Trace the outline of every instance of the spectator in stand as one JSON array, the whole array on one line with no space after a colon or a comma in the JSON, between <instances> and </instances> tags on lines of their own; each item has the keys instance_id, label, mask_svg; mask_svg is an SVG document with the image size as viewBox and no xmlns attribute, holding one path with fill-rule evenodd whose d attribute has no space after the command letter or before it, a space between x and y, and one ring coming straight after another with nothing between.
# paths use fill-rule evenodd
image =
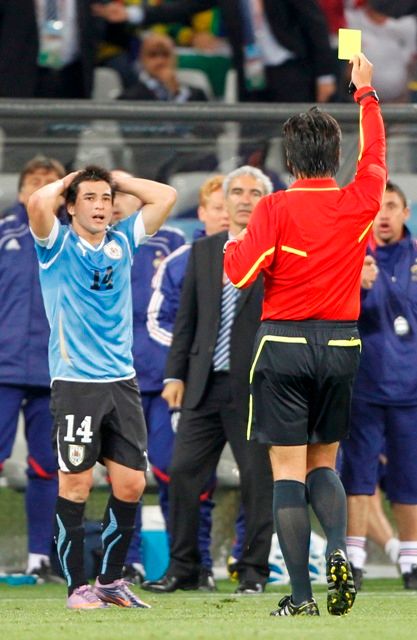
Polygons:
<instances>
[{"instance_id":1,"label":"spectator in stand","mask_svg":"<svg viewBox=\"0 0 417 640\"><path fill-rule=\"evenodd\" d=\"M177 74L177 62L173 40L167 35L149 32L143 36L139 57L139 73L135 84L123 92L120 99L159 100L180 103L192 101L207 101L207 96L203 90L181 84Z\"/></svg>"},{"instance_id":2,"label":"spectator in stand","mask_svg":"<svg viewBox=\"0 0 417 640\"><path fill-rule=\"evenodd\" d=\"M294 0L199 0L176 0L160 6L134 7L129 10L112 1L105 5L93 4L93 13L110 21L119 22L127 21L145 27L158 23L181 21L200 11L216 6L220 8L232 51L233 63L238 73L240 98L247 100L264 100L278 102L318 101L326 103L333 95L336 88L332 53L330 48L328 31L323 13L315 1Z\"/></svg>"},{"instance_id":3,"label":"spectator in stand","mask_svg":"<svg viewBox=\"0 0 417 640\"><path fill-rule=\"evenodd\" d=\"M374 77L380 99L386 102L405 102L409 99L407 86L411 67L416 55L417 27L415 18L410 16L396 19L390 18L374 9L373 0L356 0L355 7L346 10L347 23L349 28L362 30L362 49L366 55L374 61Z\"/></svg>"},{"instance_id":4,"label":"spectator in stand","mask_svg":"<svg viewBox=\"0 0 417 640\"><path fill-rule=\"evenodd\" d=\"M371 0L372 5L375 10L379 12L394 18L403 17L401 16L417 14L417 0Z\"/></svg>"},{"instance_id":5,"label":"spectator in stand","mask_svg":"<svg viewBox=\"0 0 417 640\"><path fill-rule=\"evenodd\" d=\"M57 471L57 462L52 449L52 417L49 409L50 395L50 380L48 368L48 346L49 330L40 289L38 264L32 237L30 233L26 208L29 197L35 190L64 176L65 169L56 159L37 156L26 164L20 175L18 201L4 212L0 221L0 318L0 474L6 459L11 455L18 425L19 411L23 412L28 450L27 465L27 484L25 500L28 534L28 557L26 573L37 575L39 582L65 582L52 572L50 562L53 540L53 526L55 505L58 492ZM57 213L60 203L57 199L55 209Z\"/></svg>"},{"instance_id":6,"label":"spectator in stand","mask_svg":"<svg viewBox=\"0 0 417 640\"><path fill-rule=\"evenodd\" d=\"M53 0L0 0L0 97L76 98L89 98L92 92L95 49L99 26L99 21L91 15L90 0L68 0L61 2Z\"/></svg>"},{"instance_id":7,"label":"spectator in stand","mask_svg":"<svg viewBox=\"0 0 417 640\"><path fill-rule=\"evenodd\" d=\"M338 59L338 32L340 28L346 28L345 7L344 0L317 0L326 18L330 36L330 42L335 62L335 67L337 70L337 92L332 99L336 101L342 101L344 102L349 100L348 87L348 69L346 61Z\"/></svg>"}]
</instances>

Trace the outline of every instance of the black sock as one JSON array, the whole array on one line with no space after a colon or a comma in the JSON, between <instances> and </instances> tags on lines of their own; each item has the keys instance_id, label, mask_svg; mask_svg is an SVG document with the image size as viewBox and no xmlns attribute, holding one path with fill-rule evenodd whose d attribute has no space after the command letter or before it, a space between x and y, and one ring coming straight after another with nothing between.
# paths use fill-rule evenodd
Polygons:
<instances>
[{"instance_id":1,"label":"black sock","mask_svg":"<svg viewBox=\"0 0 417 640\"><path fill-rule=\"evenodd\" d=\"M125 502L118 499L111 493L104 517L103 524L102 540L103 546L103 557L99 582L104 585L112 582L121 578L123 567L130 542L132 536L135 528L135 518L138 502Z\"/></svg>"},{"instance_id":2,"label":"black sock","mask_svg":"<svg viewBox=\"0 0 417 640\"><path fill-rule=\"evenodd\" d=\"M334 549L341 549L346 555L346 531L347 515L346 496L344 488L337 474L333 469L325 467L319 467L310 472L306 479L306 485L311 505L322 527L327 539L326 559Z\"/></svg>"},{"instance_id":3,"label":"black sock","mask_svg":"<svg viewBox=\"0 0 417 640\"><path fill-rule=\"evenodd\" d=\"M305 484L292 480L280 480L274 482L273 507L275 525L281 549L290 577L292 592L292 599L295 604L299 604L303 601L311 598L312 594L309 573L309 550L311 529L305 491Z\"/></svg>"},{"instance_id":4,"label":"black sock","mask_svg":"<svg viewBox=\"0 0 417 640\"><path fill-rule=\"evenodd\" d=\"M85 573L84 564L84 528L83 519L85 507L85 503L77 503L58 496L56 505L55 528L55 540L57 547L57 552L61 567L68 584L68 592L69 596L78 587L88 583Z\"/></svg>"}]
</instances>

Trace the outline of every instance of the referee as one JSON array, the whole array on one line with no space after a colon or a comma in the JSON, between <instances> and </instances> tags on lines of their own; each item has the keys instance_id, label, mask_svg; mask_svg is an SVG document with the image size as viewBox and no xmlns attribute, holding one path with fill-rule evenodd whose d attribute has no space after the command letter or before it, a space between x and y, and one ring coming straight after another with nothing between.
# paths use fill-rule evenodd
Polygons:
<instances>
[{"instance_id":1,"label":"referee","mask_svg":"<svg viewBox=\"0 0 417 640\"><path fill-rule=\"evenodd\" d=\"M327 608L331 615L343 615L351 609L356 595L351 570L346 557L346 496L334 468L339 441L348 434L352 385L359 362L361 344L356 324L360 303L360 278L369 231L380 208L386 180L384 128L376 93L371 85L372 64L361 54L352 59L352 82L355 86L354 100L360 105L360 153L354 182L341 189L334 178L339 166L341 131L334 118L314 107L307 112L291 117L284 125L284 144L288 167L296 179L290 188L262 198L254 210L246 230L225 246L225 271L237 288L249 286L262 270L265 282L262 322L255 341L253 362L250 374L251 385L249 437L269 445L274 479L273 511L276 529L291 581L292 594L280 600L274 616L320 615L311 591L308 564L311 527L308 511L310 501L327 537L326 568L328 585Z\"/></svg>"}]
</instances>

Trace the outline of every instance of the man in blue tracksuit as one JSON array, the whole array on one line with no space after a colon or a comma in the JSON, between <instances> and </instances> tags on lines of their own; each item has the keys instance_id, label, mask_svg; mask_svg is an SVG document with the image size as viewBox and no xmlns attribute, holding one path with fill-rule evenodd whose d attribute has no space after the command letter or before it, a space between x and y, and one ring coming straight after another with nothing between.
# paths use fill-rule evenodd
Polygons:
<instances>
[{"instance_id":1,"label":"man in blue tracksuit","mask_svg":"<svg viewBox=\"0 0 417 640\"><path fill-rule=\"evenodd\" d=\"M179 304L181 291L190 253L191 245L187 244L182 246L170 255L164 262L155 277L153 285L154 289L148 308L148 328L149 334L154 341L163 347L166 354L172 342L173 330ZM200 221L204 224L204 229L197 228L193 235L193 240L228 229L229 225L229 216L225 207L223 189L223 176L218 175L208 179L202 186L200 190L198 213ZM236 538L228 564L229 571L234 575L234 566L241 554L244 537L244 515L241 507L236 524ZM202 553L201 562L203 567L207 567L207 560ZM214 489L215 481L214 476L212 482ZM172 445L169 456L172 457ZM201 541L201 524L200 526L200 543ZM174 419L179 417L174 414Z\"/></svg>"},{"instance_id":2,"label":"man in blue tracksuit","mask_svg":"<svg viewBox=\"0 0 417 640\"><path fill-rule=\"evenodd\" d=\"M132 269L133 323L133 348L134 364L137 376L148 433L148 455L152 471L158 485L159 501L165 522L168 516L168 486L169 480L168 469L171 458L174 436L170 414L167 404L161 397L163 375L166 359L166 351L154 341L150 339L146 326L148 305L152 291L152 281L159 266L173 251L184 246L185 239L183 232L168 226L164 226L146 242L135 256ZM141 509L139 505L136 517L136 527L127 555L124 576L134 582L140 582L144 579L143 557L141 545L141 530L142 526ZM202 502L200 538L200 545L202 553L206 559L206 565L210 570L212 562L210 551L211 513L213 504L208 493ZM113 222L131 213L139 207L138 200L129 194L115 193Z\"/></svg>"},{"instance_id":3,"label":"man in blue tracksuit","mask_svg":"<svg viewBox=\"0 0 417 640\"><path fill-rule=\"evenodd\" d=\"M387 458L385 485L387 496L391 502L400 540L399 564L405 588L417 590L417 369L416 364L417 342L417 241L411 237L405 223L409 213L405 196L398 186L388 182L380 211L374 221L373 239L370 243L362 274L362 299L359 326L363 347L359 370L354 389L350 440L344 441L341 475L348 497L347 551L359 583L366 555L365 546L370 495L374 495L378 479L378 461L384 445Z\"/></svg>"},{"instance_id":4,"label":"man in blue tracksuit","mask_svg":"<svg viewBox=\"0 0 417 640\"><path fill-rule=\"evenodd\" d=\"M49 328L45 314L39 283L39 269L32 236L29 230L26 207L29 196L39 187L52 182L65 175L65 170L58 161L41 156L37 156L26 164L20 175L18 201L3 212L0 223L0 344L0 474L6 460L10 457L15 439L19 414L22 409L25 421L25 434L28 446L27 469L26 510L28 530L28 554L27 572L38 575L40 581L63 581L51 572L50 555L53 538L53 522L57 490L57 465L52 448L52 418L49 410L50 390L50 380L48 366L48 348Z\"/></svg>"}]
</instances>

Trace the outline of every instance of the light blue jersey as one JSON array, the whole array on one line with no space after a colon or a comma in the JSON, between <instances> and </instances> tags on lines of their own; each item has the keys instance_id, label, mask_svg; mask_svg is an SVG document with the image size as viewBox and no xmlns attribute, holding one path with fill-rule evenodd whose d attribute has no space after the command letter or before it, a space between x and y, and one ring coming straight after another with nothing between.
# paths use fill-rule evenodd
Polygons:
<instances>
[{"instance_id":1,"label":"light blue jersey","mask_svg":"<svg viewBox=\"0 0 417 640\"><path fill-rule=\"evenodd\" d=\"M100 245L94 246L78 236L70 226L62 225L56 220L50 235L46 240L34 239L40 265L40 281L47 316L51 330L49 345L49 364L51 379L56 380L106 382L132 378L136 374L133 367L132 346L131 267L134 250L147 239L141 214L137 213L108 229Z\"/></svg>"}]
</instances>

